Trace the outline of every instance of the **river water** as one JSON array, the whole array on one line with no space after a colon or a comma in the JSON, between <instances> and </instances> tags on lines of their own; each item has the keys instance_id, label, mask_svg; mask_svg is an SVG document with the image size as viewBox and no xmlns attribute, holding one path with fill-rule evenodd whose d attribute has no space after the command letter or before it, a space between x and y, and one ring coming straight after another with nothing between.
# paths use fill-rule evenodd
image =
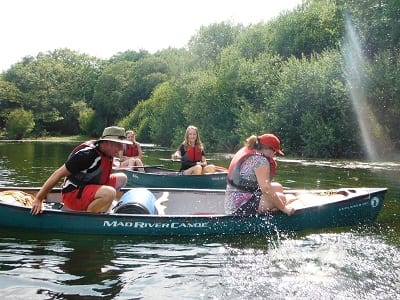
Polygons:
<instances>
[{"instance_id":1,"label":"river water","mask_svg":"<svg viewBox=\"0 0 400 300\"><path fill-rule=\"evenodd\" d=\"M388 187L383 209L374 225L294 233L284 235L178 238L145 238L48 234L37 232L25 232L0 228L0 295L2 299L235 299L398 299L400 295L400 203L400 162L373 162L334 160L308 160L279 158L277 180L288 188L336 188L348 186L359 187ZM74 144L49 142L2 142L0 146L0 186L40 186L44 181L65 159ZM144 147L144 162L148 165L163 165L174 168L179 166L167 160L173 151L151 147ZM208 154L211 163L227 167L231 154Z\"/></svg>"}]
</instances>

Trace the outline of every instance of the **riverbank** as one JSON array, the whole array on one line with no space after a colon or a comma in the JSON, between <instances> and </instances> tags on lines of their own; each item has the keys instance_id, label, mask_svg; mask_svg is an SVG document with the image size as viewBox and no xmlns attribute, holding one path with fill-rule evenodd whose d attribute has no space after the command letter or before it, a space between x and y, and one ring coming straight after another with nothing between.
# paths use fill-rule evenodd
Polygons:
<instances>
[{"instance_id":1,"label":"riverbank","mask_svg":"<svg viewBox=\"0 0 400 300\"><path fill-rule=\"evenodd\" d=\"M75 136L51 137L28 138L26 138L19 140L4 139L0 139L0 143L3 142L5 143L10 142L14 142L12 143L19 142L53 142L57 143L64 142L74 142L79 143L90 140L94 140L95 138L83 135L77 135ZM153 148L157 146L156 144L148 143L141 143L142 148Z\"/></svg>"},{"instance_id":2,"label":"riverbank","mask_svg":"<svg viewBox=\"0 0 400 300\"><path fill-rule=\"evenodd\" d=\"M51 136L47 137L29 138L25 138L17 140L13 139L0 139L0 142L30 142L35 141L42 142L79 142L86 141L91 139L93 139L89 137L84 135L77 135L73 136L63 136L57 137Z\"/></svg>"}]
</instances>

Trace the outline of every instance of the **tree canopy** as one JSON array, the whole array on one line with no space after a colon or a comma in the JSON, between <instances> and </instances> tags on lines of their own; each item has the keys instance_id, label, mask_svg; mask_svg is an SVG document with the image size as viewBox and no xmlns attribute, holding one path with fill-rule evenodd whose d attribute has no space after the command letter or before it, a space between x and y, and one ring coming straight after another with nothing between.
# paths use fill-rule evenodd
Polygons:
<instances>
[{"instance_id":1,"label":"tree canopy","mask_svg":"<svg viewBox=\"0 0 400 300\"><path fill-rule=\"evenodd\" d=\"M137 132L137 140L175 148L182 140L186 127L192 123L199 128L207 151L233 152L249 135L270 132L279 135L286 153L293 156L316 157L362 157L366 154L360 132L364 129L357 120L357 106L353 105L352 92L355 88L363 90L361 102L369 109L367 114L374 115L373 124L368 127L368 135L379 144L378 154L386 156L400 151L400 133L397 129L400 109L400 65L399 61L400 31L400 2L395 0L307 0L292 11L287 11L271 21L247 26L225 22L203 26L188 42L187 48L178 49L170 48L151 54L144 50L119 52L107 61L68 49L60 49L25 57L0 75L0 128L2 137L21 138L28 136L85 134L98 137L105 126L120 125ZM362 81L356 86L348 77L352 72L345 49L355 52L358 46L362 60ZM356 33L355 40L348 41L350 31ZM22 119L16 123L15 115Z\"/></svg>"}]
</instances>

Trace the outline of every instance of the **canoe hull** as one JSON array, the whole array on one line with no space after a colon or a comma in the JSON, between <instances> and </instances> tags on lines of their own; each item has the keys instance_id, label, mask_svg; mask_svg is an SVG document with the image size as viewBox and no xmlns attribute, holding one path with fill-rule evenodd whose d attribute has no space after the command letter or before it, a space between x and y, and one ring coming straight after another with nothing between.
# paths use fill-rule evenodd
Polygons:
<instances>
[{"instance_id":1,"label":"canoe hull","mask_svg":"<svg viewBox=\"0 0 400 300\"><path fill-rule=\"evenodd\" d=\"M369 224L375 222L382 206L386 189L366 189L365 193L359 193L354 197L346 200L298 209L294 215L288 216L280 212L272 213L261 216L242 216L202 214L161 215L97 214L82 212L61 211L58 209L46 208L41 215L31 216L29 207L17 206L0 202L0 226L9 228L47 232L58 232L80 234L118 235L141 236L184 236L217 235L258 234L269 234L279 232L297 231ZM206 191L209 197L220 196L224 191ZM180 192L196 196L205 192L184 190ZM169 193L177 192L169 189Z\"/></svg>"},{"instance_id":2,"label":"canoe hull","mask_svg":"<svg viewBox=\"0 0 400 300\"><path fill-rule=\"evenodd\" d=\"M205 189L226 189L226 178L227 172L217 172L212 174L196 175L183 175L179 172L175 170L158 167L151 168L146 168L146 173L134 171L130 169L118 169L115 171L122 171L127 175L128 179L127 187L165 188L182 188Z\"/></svg>"}]
</instances>

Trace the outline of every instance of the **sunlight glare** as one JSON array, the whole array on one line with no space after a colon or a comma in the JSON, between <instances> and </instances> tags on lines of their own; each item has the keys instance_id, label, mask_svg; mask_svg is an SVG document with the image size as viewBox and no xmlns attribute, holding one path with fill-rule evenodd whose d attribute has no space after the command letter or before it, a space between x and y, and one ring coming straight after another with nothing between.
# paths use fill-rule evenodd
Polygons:
<instances>
[{"instance_id":1,"label":"sunlight glare","mask_svg":"<svg viewBox=\"0 0 400 300\"><path fill-rule=\"evenodd\" d=\"M383 131L383 128L377 119L371 107L367 102L365 91L365 61L359 38L355 30L350 17L348 13L345 16L345 27L346 31L343 49L344 59L348 86L353 107L358 121L362 142L367 155L367 160L374 160L383 159L383 155L392 149L392 144L389 139Z\"/></svg>"}]
</instances>

